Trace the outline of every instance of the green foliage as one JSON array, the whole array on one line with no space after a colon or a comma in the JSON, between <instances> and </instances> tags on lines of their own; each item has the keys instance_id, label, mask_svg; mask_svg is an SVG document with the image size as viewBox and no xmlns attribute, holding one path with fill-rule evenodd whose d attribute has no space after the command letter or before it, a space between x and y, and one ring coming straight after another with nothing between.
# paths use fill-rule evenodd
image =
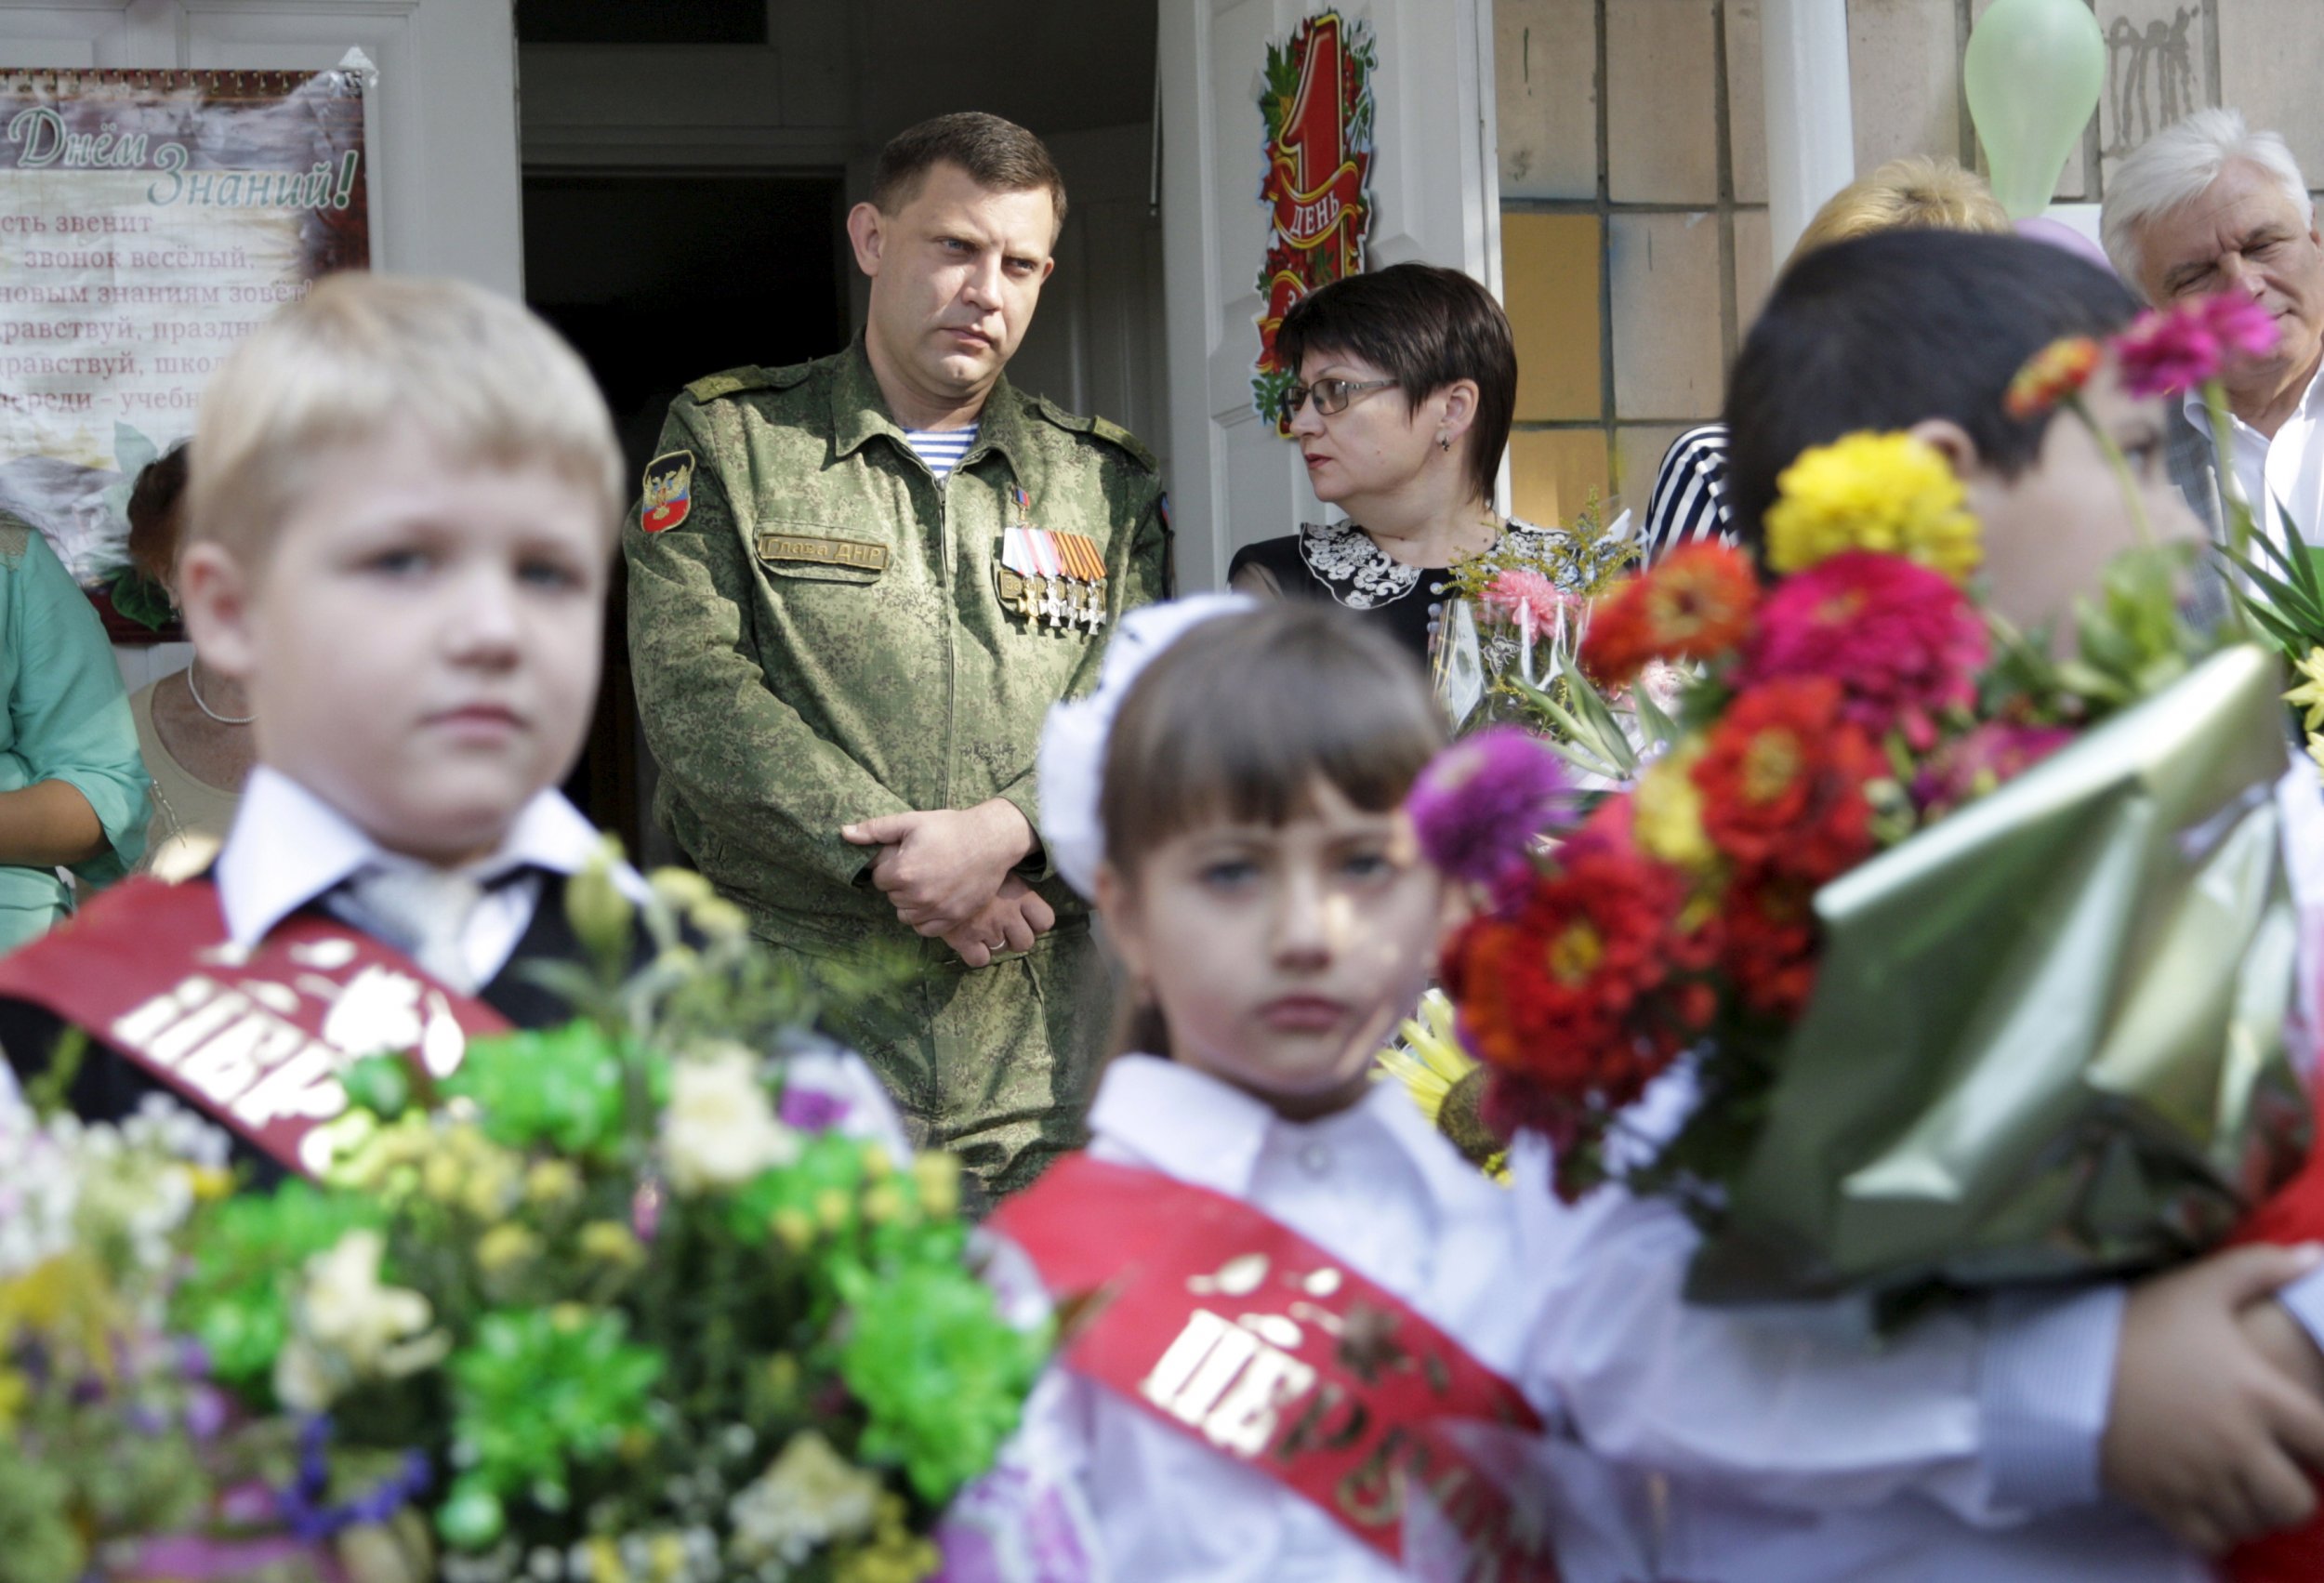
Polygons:
<instances>
[{"instance_id":1,"label":"green foliage","mask_svg":"<svg viewBox=\"0 0 2324 1583\"><path fill-rule=\"evenodd\" d=\"M86 1546L71 1518L68 1502L72 1487L64 1473L46 1460L27 1456L13 1440L0 1439L0 1583L73 1583L83 1576L88 1561Z\"/></svg>"},{"instance_id":2,"label":"green foliage","mask_svg":"<svg viewBox=\"0 0 2324 1583\"><path fill-rule=\"evenodd\" d=\"M2193 571L2193 546L2172 545L2129 550L2107 564L2097 601L2076 600L2077 653L2056 666L2057 682L2098 713L2113 711L2159 691L2180 678L2212 645L2191 630L2179 613L2179 592Z\"/></svg>"},{"instance_id":3,"label":"green foliage","mask_svg":"<svg viewBox=\"0 0 2324 1583\"><path fill-rule=\"evenodd\" d=\"M541 1145L594 1160L610 1160L618 1154L624 1139L624 1053L598 1024L578 1021L548 1031L522 1031L472 1041L460 1068L440 1085L445 1098L473 1101L485 1136L505 1146L522 1149ZM656 1062L659 1091L667 1093L667 1067Z\"/></svg>"},{"instance_id":4,"label":"green foliage","mask_svg":"<svg viewBox=\"0 0 2324 1583\"><path fill-rule=\"evenodd\" d=\"M193 1240L189 1273L171 1299L173 1326L197 1338L209 1352L213 1372L221 1381L268 1399L272 1363L290 1335L290 1302L307 1259L332 1248L348 1230L383 1225L388 1216L384 1207L370 1200L322 1191L302 1181L290 1181L271 1194L239 1194L211 1207L201 1222L201 1235Z\"/></svg>"},{"instance_id":5,"label":"green foliage","mask_svg":"<svg viewBox=\"0 0 2324 1583\"><path fill-rule=\"evenodd\" d=\"M648 1435L650 1393L667 1365L662 1352L627 1341L627 1324L620 1313L565 1307L487 1313L477 1326L474 1340L453 1357L455 1459L464 1467L456 1491L487 1493L503 1500L522 1495L552 1511L569 1504L568 1463L601 1463L621 1449L626 1439Z\"/></svg>"},{"instance_id":6,"label":"green foliage","mask_svg":"<svg viewBox=\"0 0 2324 1583\"><path fill-rule=\"evenodd\" d=\"M162 631L175 626L179 616L165 585L131 566L124 566L112 578L107 590L113 609L124 617L133 621L152 631Z\"/></svg>"},{"instance_id":7,"label":"green foliage","mask_svg":"<svg viewBox=\"0 0 2324 1583\"><path fill-rule=\"evenodd\" d=\"M900 1461L918 1495L938 1505L989 1465L1018 1419L1020 1405L1043 1363L1046 1339L1014 1330L998 1320L992 1292L951 1260L878 1271L843 1264L837 1271L840 1293L852 1306L838 1356L840 1375L870 1413L861 1444L866 1458Z\"/></svg>"}]
</instances>

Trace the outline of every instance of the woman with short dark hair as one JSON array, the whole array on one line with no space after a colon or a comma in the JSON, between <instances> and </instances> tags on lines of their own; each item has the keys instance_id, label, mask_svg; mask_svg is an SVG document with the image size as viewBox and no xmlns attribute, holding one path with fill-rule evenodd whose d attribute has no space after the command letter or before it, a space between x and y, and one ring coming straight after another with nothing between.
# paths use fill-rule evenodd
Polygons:
<instances>
[{"instance_id":1,"label":"woman with short dark hair","mask_svg":"<svg viewBox=\"0 0 2324 1583\"><path fill-rule=\"evenodd\" d=\"M1318 287L1287 312L1276 339L1277 355L1298 376L1285 397L1292 440L1300 446L1316 497L1346 513L1342 521L1302 523L1296 534L1244 547L1231 563L1230 586L1262 597L1327 599L1383 625L1412 653L1424 656L1449 565L1507 544L1509 534L1548 538L1546 532L1497 515L1490 505L1515 405L1517 364L1510 323L1484 286L1458 270L1408 262Z\"/></svg>"}]
</instances>

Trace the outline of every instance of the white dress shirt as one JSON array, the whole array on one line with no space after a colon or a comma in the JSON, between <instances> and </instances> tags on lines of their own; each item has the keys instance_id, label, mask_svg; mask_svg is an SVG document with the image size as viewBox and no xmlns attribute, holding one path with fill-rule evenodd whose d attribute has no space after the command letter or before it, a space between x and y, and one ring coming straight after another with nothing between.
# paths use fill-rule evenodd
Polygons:
<instances>
[{"instance_id":1,"label":"white dress shirt","mask_svg":"<svg viewBox=\"0 0 2324 1583\"><path fill-rule=\"evenodd\" d=\"M1147 1056L1125 1056L1109 1064L1089 1113L1094 1157L1143 1167L1240 1199L1337 1256L1459 1339L1479 1361L1515 1380L1547 1273L1524 1257L1511 1194L1471 1167L1419 1115L1400 1085L1379 1084L1351 1111L1306 1124L1285 1121L1255 1098L1191 1068ZM1037 1387L1004 1467L1073 1487L1094 1520L1100 1576L1123 1583L1298 1583L1310 1579L1346 1583L1433 1574L1424 1563L1402 1573L1302 1497L1156 1419L1110 1389L1053 1365ZM1567 1577L1645 1578L1633 1537L1637 1518L1597 1462L1568 1444L1538 1447L1547 1522Z\"/></svg>"},{"instance_id":2,"label":"white dress shirt","mask_svg":"<svg viewBox=\"0 0 2324 1583\"><path fill-rule=\"evenodd\" d=\"M235 819L213 872L231 943L249 951L283 919L317 900L336 911L333 890L370 868L417 866L417 860L386 851L344 814L290 777L260 764L250 772ZM460 943L472 983L488 984L507 966L543 901L542 871L569 877L586 870L600 848L600 833L560 792L545 788L523 806L493 853L466 871L486 882L519 869L528 870L512 882L491 885L468 922ZM900 1161L911 1153L902 1123L882 1085L858 1056L835 1045L810 1039L785 1055L786 1094L817 1094L836 1106L830 1124L845 1134L880 1142ZM644 903L649 888L627 863L614 865L613 878L633 902Z\"/></svg>"},{"instance_id":3,"label":"white dress shirt","mask_svg":"<svg viewBox=\"0 0 2324 1583\"><path fill-rule=\"evenodd\" d=\"M2138 1514L2098 1499L2095 1467L2120 1311L2120 1287L2102 1286L2073 1298L1964 1304L1923 1320L1884 1346L1865 1341L1856 1316L1842 1304L1746 1310L1690 1306L1681 1294L1699 1233L1671 1203L1605 1190L1570 1211L1554 1204L1542 1184L1547 1156L1530 1146L1512 1154L1516 1196L1546 1223L1534 1254L1561 1272L1527 1379L1530 1393L1558 1392L1586 1444L1653 1490L1648 1544L1658 1577L1702 1583L2195 1583L2211 1574ZM1567 1583L1621 1583L1616 1576L1566 1569Z\"/></svg>"},{"instance_id":4,"label":"white dress shirt","mask_svg":"<svg viewBox=\"0 0 2324 1583\"><path fill-rule=\"evenodd\" d=\"M2319 365L2296 408L2271 439L2231 414L2228 418L2236 478L2260 528L2282 547L2304 535L2309 544L2324 544L2324 365ZM2208 410L2199 390L2185 395L2182 411L2199 433L2208 438L2212 434ZM2288 511L2290 527L2280 518Z\"/></svg>"},{"instance_id":5,"label":"white dress shirt","mask_svg":"<svg viewBox=\"0 0 2324 1583\"><path fill-rule=\"evenodd\" d=\"M233 824L213 871L231 943L247 951L287 916L319 900L337 912L332 891L368 870L422 867L417 859L389 851L335 807L281 772L260 764L250 772ZM487 882L521 868L571 877L584 871L599 849L599 833L561 793L544 788L522 808L499 844L488 857L463 871ZM460 949L473 984L487 984L506 965L532 922L543 892L538 873L525 873L514 881L490 886L461 933ZM614 870L615 881L638 902L646 895L642 879L625 864Z\"/></svg>"}]
</instances>

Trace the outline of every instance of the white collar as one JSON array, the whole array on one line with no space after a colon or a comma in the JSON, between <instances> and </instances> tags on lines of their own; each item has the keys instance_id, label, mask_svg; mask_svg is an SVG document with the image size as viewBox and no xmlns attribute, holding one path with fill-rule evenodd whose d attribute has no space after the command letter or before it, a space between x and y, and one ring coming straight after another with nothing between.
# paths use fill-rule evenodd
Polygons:
<instances>
[{"instance_id":1,"label":"white collar","mask_svg":"<svg viewBox=\"0 0 2324 1583\"><path fill-rule=\"evenodd\" d=\"M2199 386L2184 393L2182 411L2187 422L2207 438L2212 434L2210 413ZM2311 377L2297 409L2298 416L2314 417L2324 391L2324 361L2320 361L2317 371ZM2239 436L2246 435L2268 442L2256 429L2230 412L2230 430Z\"/></svg>"},{"instance_id":2,"label":"white collar","mask_svg":"<svg viewBox=\"0 0 2324 1583\"><path fill-rule=\"evenodd\" d=\"M1122 1146L1165 1174L1234 1197L1248 1198L1260 1160L1273 1147L1290 1148L1345 1130L1382 1131L1417 1167L1440 1210L1448 1211L1506 1192L1469 1163L1420 1115L1399 1082L1375 1081L1356 1106L1304 1124L1287 1120L1252 1095L1196 1069L1155 1056L1126 1053L1108 1063L1090 1107L1089 1124L1092 1133Z\"/></svg>"},{"instance_id":3,"label":"white collar","mask_svg":"<svg viewBox=\"0 0 2324 1583\"><path fill-rule=\"evenodd\" d=\"M417 866L416 860L386 850L338 810L289 776L262 764L251 770L232 825L213 870L230 941L243 949L252 948L282 920L368 866ZM598 849L598 831L561 793L545 788L525 804L491 856L469 869L482 878L520 866L533 866L567 876L582 872ZM635 898L640 886L625 864L616 878Z\"/></svg>"}]
</instances>

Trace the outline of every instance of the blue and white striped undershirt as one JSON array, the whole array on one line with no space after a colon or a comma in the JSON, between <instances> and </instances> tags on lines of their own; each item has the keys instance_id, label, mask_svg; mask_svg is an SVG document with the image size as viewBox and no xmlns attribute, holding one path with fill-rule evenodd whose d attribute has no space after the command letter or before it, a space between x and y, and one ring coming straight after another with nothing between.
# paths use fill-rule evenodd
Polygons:
<instances>
[{"instance_id":1,"label":"blue and white striped undershirt","mask_svg":"<svg viewBox=\"0 0 2324 1583\"><path fill-rule=\"evenodd\" d=\"M972 425L962 429L939 430L906 429L903 431L908 444L939 481L944 480L960 462L975 442L981 425Z\"/></svg>"}]
</instances>

